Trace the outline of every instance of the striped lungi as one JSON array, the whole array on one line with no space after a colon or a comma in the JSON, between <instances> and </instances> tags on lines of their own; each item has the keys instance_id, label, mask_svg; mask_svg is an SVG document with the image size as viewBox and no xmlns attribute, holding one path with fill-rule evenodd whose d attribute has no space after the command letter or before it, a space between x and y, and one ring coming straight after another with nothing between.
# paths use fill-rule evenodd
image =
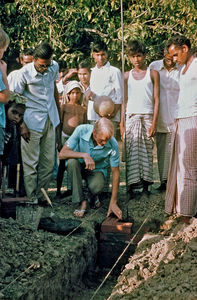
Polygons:
<instances>
[{"instance_id":1,"label":"striped lungi","mask_svg":"<svg viewBox=\"0 0 197 300\"><path fill-rule=\"evenodd\" d=\"M170 132L165 133L157 132L156 135L157 156L158 162L158 169L161 183L167 182L168 176L169 166L171 151L171 141L172 133Z\"/></svg>"},{"instance_id":2,"label":"striped lungi","mask_svg":"<svg viewBox=\"0 0 197 300\"><path fill-rule=\"evenodd\" d=\"M148 131L152 124L152 115L127 115L126 120L126 163L127 181L127 185L139 183L143 180L152 183L153 179L153 150L154 142L153 138L148 138Z\"/></svg>"},{"instance_id":3,"label":"striped lungi","mask_svg":"<svg viewBox=\"0 0 197 300\"><path fill-rule=\"evenodd\" d=\"M184 216L194 216L197 211L197 116L194 117L192 117L181 119L176 120L175 127L175 131L172 137L172 151L170 163L168 181L166 194L165 209L168 214L175 212Z\"/></svg>"}]
</instances>

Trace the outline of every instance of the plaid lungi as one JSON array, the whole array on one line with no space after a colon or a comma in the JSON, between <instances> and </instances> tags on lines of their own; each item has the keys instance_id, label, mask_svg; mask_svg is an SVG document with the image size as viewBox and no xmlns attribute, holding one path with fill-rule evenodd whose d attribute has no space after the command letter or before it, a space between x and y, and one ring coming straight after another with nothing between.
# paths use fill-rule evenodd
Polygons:
<instances>
[{"instance_id":1,"label":"plaid lungi","mask_svg":"<svg viewBox=\"0 0 197 300\"><path fill-rule=\"evenodd\" d=\"M133 116L127 115L126 120L126 163L127 181L127 185L139 183L143 180L152 183L153 179L153 150L154 142L153 138L148 138L148 130L152 124L152 115L145 115L134 115Z\"/></svg>"},{"instance_id":2,"label":"plaid lungi","mask_svg":"<svg viewBox=\"0 0 197 300\"><path fill-rule=\"evenodd\" d=\"M175 120L175 130L173 134L172 141L172 151L169 170L167 189L166 194L165 209L167 213L171 213L175 212L184 216L194 216L197 211L197 116Z\"/></svg>"}]
</instances>

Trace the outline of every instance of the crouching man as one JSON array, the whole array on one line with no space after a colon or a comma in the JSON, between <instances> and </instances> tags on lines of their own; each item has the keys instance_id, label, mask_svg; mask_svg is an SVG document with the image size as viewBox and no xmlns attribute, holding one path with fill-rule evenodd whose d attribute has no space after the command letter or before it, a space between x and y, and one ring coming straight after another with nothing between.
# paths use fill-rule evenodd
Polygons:
<instances>
[{"instance_id":1,"label":"crouching man","mask_svg":"<svg viewBox=\"0 0 197 300\"><path fill-rule=\"evenodd\" d=\"M72 188L72 201L76 203L80 202L80 207L73 212L76 217L83 217L87 208L87 197L83 194L82 185L82 179L85 179L89 192L90 198L94 198L95 206L98 206L98 195L102 192L107 174L107 169L110 164L112 172L112 193L107 214L108 217L113 212L120 220L122 217L122 213L117 204L117 199L120 177L119 165L120 161L120 156L118 144L116 140L113 136L114 131L113 124L108 118L102 118L93 125L87 124L78 126L68 140L62 149L59 155L60 160L63 159L67 159L67 167L68 175L70 179Z\"/></svg>"}]
</instances>

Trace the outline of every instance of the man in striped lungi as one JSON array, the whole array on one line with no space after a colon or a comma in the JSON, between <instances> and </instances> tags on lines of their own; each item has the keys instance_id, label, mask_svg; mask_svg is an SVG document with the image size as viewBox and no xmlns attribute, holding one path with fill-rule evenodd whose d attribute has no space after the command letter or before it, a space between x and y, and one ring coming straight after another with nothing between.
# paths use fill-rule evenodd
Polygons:
<instances>
[{"instance_id":1,"label":"man in striped lungi","mask_svg":"<svg viewBox=\"0 0 197 300\"><path fill-rule=\"evenodd\" d=\"M145 46L138 41L132 41L128 44L127 49L129 58L134 68L125 74L125 80L127 83L127 89L125 89L128 93L125 97L127 101L126 114L126 127L124 124L124 112L122 109L121 121L120 125L121 137L125 131L126 141L126 161L127 183L128 189L131 193L131 196L137 192L141 192L141 188L147 194L149 193L148 186L153 183L153 147L154 143L153 139L156 129L157 118L159 109L159 76L158 72L146 67L145 58Z\"/></svg>"},{"instance_id":2,"label":"man in striped lungi","mask_svg":"<svg viewBox=\"0 0 197 300\"><path fill-rule=\"evenodd\" d=\"M172 144L172 151L167 188L166 195L165 209L168 214L175 212L181 215L181 221L188 223L191 217L197 213L197 60L196 56L192 54L190 41L185 36L177 35L170 39L167 44L169 53L173 58L177 62L181 65L184 65L181 71L180 78L180 90L176 114L175 129Z\"/></svg>"}]
</instances>

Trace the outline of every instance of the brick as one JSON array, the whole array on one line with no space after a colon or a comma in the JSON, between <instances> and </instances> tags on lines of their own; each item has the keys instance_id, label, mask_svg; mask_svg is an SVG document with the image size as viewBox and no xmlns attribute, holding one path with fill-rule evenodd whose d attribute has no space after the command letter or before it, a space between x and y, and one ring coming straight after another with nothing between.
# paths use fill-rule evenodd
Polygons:
<instances>
[{"instance_id":1,"label":"brick","mask_svg":"<svg viewBox=\"0 0 197 300\"><path fill-rule=\"evenodd\" d=\"M102 224L101 227L101 232L104 233L118 233L127 234L131 234L132 230L133 223L127 222L122 221L115 217L111 217L111 216L107 218L106 218Z\"/></svg>"}]
</instances>

